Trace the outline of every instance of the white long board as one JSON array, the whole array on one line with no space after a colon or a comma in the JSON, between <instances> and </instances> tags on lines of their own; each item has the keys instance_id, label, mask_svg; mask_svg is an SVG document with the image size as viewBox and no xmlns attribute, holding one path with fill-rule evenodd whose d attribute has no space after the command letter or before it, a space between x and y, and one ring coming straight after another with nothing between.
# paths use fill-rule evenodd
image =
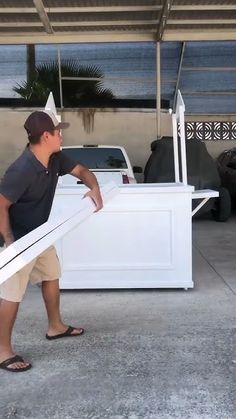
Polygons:
<instances>
[{"instance_id":1,"label":"white long board","mask_svg":"<svg viewBox=\"0 0 236 419\"><path fill-rule=\"evenodd\" d=\"M4 250L0 255L0 285L11 276L29 263L51 245L95 212L95 205L89 197L87 197L78 201L77 211L70 209L62 210L62 213L54 219L52 217L45 223L15 242ZM101 192L104 204L119 193L119 189L114 182L110 182L101 188Z\"/></svg>"}]
</instances>

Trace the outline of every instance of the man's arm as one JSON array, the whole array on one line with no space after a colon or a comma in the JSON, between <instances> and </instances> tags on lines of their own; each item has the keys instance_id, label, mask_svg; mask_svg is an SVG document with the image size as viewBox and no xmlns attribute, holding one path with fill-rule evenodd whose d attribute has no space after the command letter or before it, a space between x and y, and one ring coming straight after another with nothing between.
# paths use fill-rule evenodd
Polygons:
<instances>
[{"instance_id":1,"label":"man's arm","mask_svg":"<svg viewBox=\"0 0 236 419\"><path fill-rule=\"evenodd\" d=\"M89 196L92 199L96 206L96 212L100 210L103 206L103 204L99 186L95 175L85 167L83 165L77 164L73 169L70 174L80 179L90 190L91 191L87 192L85 196Z\"/></svg>"},{"instance_id":2,"label":"man's arm","mask_svg":"<svg viewBox=\"0 0 236 419\"><path fill-rule=\"evenodd\" d=\"M12 202L10 201L1 194L0 195L0 232L3 237L4 240L6 245L7 246L13 243L14 242L14 238L11 227L9 217L9 209L12 204Z\"/></svg>"}]
</instances>

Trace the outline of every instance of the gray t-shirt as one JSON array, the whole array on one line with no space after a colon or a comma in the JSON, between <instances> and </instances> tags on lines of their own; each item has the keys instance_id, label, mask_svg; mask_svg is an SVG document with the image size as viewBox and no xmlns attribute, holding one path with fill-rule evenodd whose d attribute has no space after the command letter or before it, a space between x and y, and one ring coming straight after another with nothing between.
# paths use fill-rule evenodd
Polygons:
<instances>
[{"instance_id":1,"label":"gray t-shirt","mask_svg":"<svg viewBox=\"0 0 236 419\"><path fill-rule=\"evenodd\" d=\"M27 146L23 153L11 165L7 170L0 185L0 193L14 204L9 209L10 222L15 241L47 221L50 214L51 209L56 187L58 181L58 177L70 173L77 164L62 152L55 153L50 158L48 168L44 167Z\"/></svg>"}]
</instances>

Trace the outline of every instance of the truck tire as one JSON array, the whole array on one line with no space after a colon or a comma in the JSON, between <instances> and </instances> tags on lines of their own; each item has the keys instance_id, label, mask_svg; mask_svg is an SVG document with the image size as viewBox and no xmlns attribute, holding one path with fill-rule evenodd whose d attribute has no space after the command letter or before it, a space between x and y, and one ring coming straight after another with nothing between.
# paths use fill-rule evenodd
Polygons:
<instances>
[{"instance_id":1,"label":"truck tire","mask_svg":"<svg viewBox=\"0 0 236 419\"><path fill-rule=\"evenodd\" d=\"M212 216L214 220L219 222L223 222L227 221L231 214L231 198L228 189L224 188L225 187L220 187L219 190L219 197L215 199L215 205L214 209L211 210Z\"/></svg>"}]
</instances>

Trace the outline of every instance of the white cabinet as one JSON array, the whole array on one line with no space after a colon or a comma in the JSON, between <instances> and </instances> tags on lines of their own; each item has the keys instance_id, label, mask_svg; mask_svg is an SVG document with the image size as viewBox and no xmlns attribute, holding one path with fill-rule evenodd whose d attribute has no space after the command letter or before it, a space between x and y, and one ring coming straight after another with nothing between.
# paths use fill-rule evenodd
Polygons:
<instances>
[{"instance_id":1,"label":"white cabinet","mask_svg":"<svg viewBox=\"0 0 236 419\"><path fill-rule=\"evenodd\" d=\"M193 187L174 183L166 184L148 184L126 185L120 187L120 193L105 205L103 210L95 214L62 238L56 244L62 267L62 277L60 283L61 289L138 288L193 288L192 275L192 224L191 211ZM64 207L76 208L76 204L81 197L85 193L85 189L81 188L58 188L55 197L53 211L57 212Z\"/></svg>"}]
</instances>

